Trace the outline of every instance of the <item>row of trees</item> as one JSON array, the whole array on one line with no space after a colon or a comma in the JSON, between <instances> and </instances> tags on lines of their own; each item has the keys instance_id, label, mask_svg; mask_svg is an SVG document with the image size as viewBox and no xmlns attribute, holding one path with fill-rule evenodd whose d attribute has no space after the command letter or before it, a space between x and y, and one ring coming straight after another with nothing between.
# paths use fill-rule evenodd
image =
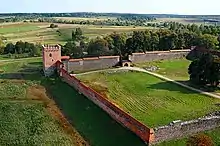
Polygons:
<instances>
[{"instance_id":1,"label":"row of trees","mask_svg":"<svg viewBox=\"0 0 220 146\"><path fill-rule=\"evenodd\" d=\"M41 44L36 44L25 42L19 41L14 44L13 43L9 43L5 45L1 39L0 41L0 54L26 54L26 57L30 57L39 56L41 55Z\"/></svg>"},{"instance_id":2,"label":"row of trees","mask_svg":"<svg viewBox=\"0 0 220 146\"><path fill-rule=\"evenodd\" d=\"M84 37L81 29L77 28L72 34L72 41L69 41L63 48L63 54L72 56L72 57L76 58L84 56L86 51L88 56L112 55L119 55L126 58L130 54L136 52L154 51L158 51L176 49L190 48L192 46L203 46L214 49L218 48L218 41L217 37L209 34L199 34L192 32L188 30L180 31L164 30L166 29L157 30L135 31L130 35L123 33L114 33L107 35L103 37L99 37L89 40Z\"/></svg>"}]
</instances>

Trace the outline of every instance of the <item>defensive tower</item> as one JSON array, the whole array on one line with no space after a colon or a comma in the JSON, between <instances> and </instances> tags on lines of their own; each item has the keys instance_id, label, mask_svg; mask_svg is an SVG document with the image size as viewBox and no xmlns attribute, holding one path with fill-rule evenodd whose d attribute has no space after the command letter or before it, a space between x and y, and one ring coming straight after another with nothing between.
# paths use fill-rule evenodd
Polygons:
<instances>
[{"instance_id":1,"label":"defensive tower","mask_svg":"<svg viewBox=\"0 0 220 146\"><path fill-rule=\"evenodd\" d=\"M43 57L43 68L45 76L49 76L53 74L56 68L56 63L57 61L61 61L61 46L57 45L45 45L41 46L43 47L42 51Z\"/></svg>"}]
</instances>

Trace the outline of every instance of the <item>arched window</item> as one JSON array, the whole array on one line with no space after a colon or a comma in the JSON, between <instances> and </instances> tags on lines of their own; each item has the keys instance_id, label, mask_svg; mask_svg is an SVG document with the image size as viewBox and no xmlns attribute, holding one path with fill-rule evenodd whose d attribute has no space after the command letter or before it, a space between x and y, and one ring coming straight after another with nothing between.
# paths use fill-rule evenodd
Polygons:
<instances>
[{"instance_id":1,"label":"arched window","mask_svg":"<svg viewBox=\"0 0 220 146\"><path fill-rule=\"evenodd\" d=\"M52 57L52 54L50 52L49 57Z\"/></svg>"}]
</instances>

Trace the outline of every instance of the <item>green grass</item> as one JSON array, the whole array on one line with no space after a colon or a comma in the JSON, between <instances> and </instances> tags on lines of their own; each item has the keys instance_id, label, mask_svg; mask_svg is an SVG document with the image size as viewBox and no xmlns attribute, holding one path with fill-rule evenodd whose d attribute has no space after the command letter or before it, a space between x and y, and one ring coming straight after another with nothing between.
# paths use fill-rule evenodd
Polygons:
<instances>
[{"instance_id":1,"label":"green grass","mask_svg":"<svg viewBox=\"0 0 220 146\"><path fill-rule=\"evenodd\" d=\"M133 72L128 72L124 73L97 73L84 75L79 77L81 80L103 94L106 94L109 99L127 112L146 125L151 127L155 127L165 125L175 120L187 120L194 119L209 113L220 109L220 107L214 104L220 103L220 100L208 97L188 90L184 88L170 82L167 82L152 76L145 73Z\"/></svg>"},{"instance_id":2,"label":"green grass","mask_svg":"<svg viewBox=\"0 0 220 146\"><path fill-rule=\"evenodd\" d=\"M58 79L47 83L50 89L50 91L53 96L55 101L65 114L71 121L76 129L88 140L91 145L98 146L144 146L145 144L135 135L131 132L127 130L119 124L106 114L103 110L98 107L92 102L83 96L78 94L78 92L71 87L65 83Z\"/></svg>"},{"instance_id":3,"label":"green grass","mask_svg":"<svg viewBox=\"0 0 220 146\"><path fill-rule=\"evenodd\" d=\"M188 80L189 78L188 70L188 66L192 63L184 58L181 59L175 59L165 60L150 62L143 63L139 63L135 64L135 66L143 68L147 68L153 66L159 67L159 70L156 70L155 72L162 75L175 80Z\"/></svg>"},{"instance_id":4,"label":"green grass","mask_svg":"<svg viewBox=\"0 0 220 146\"><path fill-rule=\"evenodd\" d=\"M151 27L136 27L134 28L130 26L100 26L86 25L66 24L57 24L59 27L55 29L48 28L50 24L50 23L7 23L3 25L0 25L0 34L5 37L7 38L7 42L16 42L21 40L24 41L32 42L37 43L35 42L43 43L47 43L58 44L56 43L64 44L69 40L71 39L71 35L72 31L73 30L78 27L82 28L84 35L90 38L95 38L93 37L101 36L112 33L113 32L119 32L117 33L123 32L127 33L131 32L135 30L139 30L152 29ZM58 30L62 33L58 33L57 31Z\"/></svg>"},{"instance_id":5,"label":"green grass","mask_svg":"<svg viewBox=\"0 0 220 146\"><path fill-rule=\"evenodd\" d=\"M1 120L0 129L0 145L20 145L24 146L35 145L57 145L70 146L75 145L75 143L70 135L68 135L57 120L50 115L46 108L47 104L45 101L37 99L32 99L33 96L40 98L44 93L33 91L35 90L29 90L33 87L37 86L39 82L39 72L35 73L41 65L40 59L33 58L28 60L9 62L0 63L0 71L1 69L0 78L0 122ZM36 67L35 72L34 69L30 70L31 67ZM31 80L25 80L26 77L30 79ZM36 81L32 79L37 79Z\"/></svg>"},{"instance_id":6,"label":"green grass","mask_svg":"<svg viewBox=\"0 0 220 146\"><path fill-rule=\"evenodd\" d=\"M41 104L37 103L32 103L24 101L25 102L4 101L0 101L0 118L1 122L0 127L0 145L20 145L24 146L35 145L57 145L70 146L74 144L70 137L62 130L57 122L45 112L45 108Z\"/></svg>"},{"instance_id":7,"label":"green grass","mask_svg":"<svg viewBox=\"0 0 220 146\"><path fill-rule=\"evenodd\" d=\"M37 145L69 145L68 135L64 135L61 129L55 120L47 120L51 118L42 114L46 114L44 106L45 104L40 103L27 97L27 90L29 86L41 85L45 87L48 94L52 96L57 105L79 133L93 146L135 146L144 146L145 144L134 134L120 125L92 102L82 95L78 94L78 92L58 78L46 78L41 75L40 70L42 67L41 59L32 58L32 59L23 61L13 62L9 62L0 64L0 70L4 70L0 77L0 84L4 89L0 91L1 95L4 95L3 91L7 88L7 94L0 100L10 100L13 104L1 115L10 116L19 124L15 124L12 122L8 122L3 125L4 129L13 124L16 125L11 128L9 132L14 134L7 134L5 142L10 144L12 137L16 140L15 134L22 133L25 135L20 139L19 144L23 146L23 141L27 139L31 139L28 145L36 141ZM35 138L31 137L33 135L27 136L26 133L28 132L27 127L31 130L30 126L34 126L38 129L39 137L36 136L36 140L34 141ZM26 122L30 124L22 130L21 126L26 126ZM0 104L0 115L2 111L1 108L1 101ZM11 95L16 95L16 98L12 98ZM61 141L55 136L60 136ZM0 125L0 135L1 133L1 123ZM46 121L42 124L41 120ZM19 86L21 90L17 90ZM32 116L28 114L32 112ZM42 115L41 119L37 119ZM32 119L32 123L30 123L30 119ZM5 81L2 84L1 81ZM56 142L59 140L60 143ZM47 130L47 132L43 131ZM23 135L21 134L17 136Z\"/></svg>"},{"instance_id":8,"label":"green grass","mask_svg":"<svg viewBox=\"0 0 220 146\"><path fill-rule=\"evenodd\" d=\"M215 146L219 146L220 142L220 128L216 128L215 130L212 130L204 132L203 133L212 138L213 142ZM163 142L162 143L155 145L158 146L186 146L187 140L189 138L181 138L183 139L179 139Z\"/></svg>"},{"instance_id":9,"label":"green grass","mask_svg":"<svg viewBox=\"0 0 220 146\"><path fill-rule=\"evenodd\" d=\"M1 35L9 33L17 33L24 32L33 31L39 29L40 29L40 28L34 25L28 24L23 24L21 25L0 25L0 33Z\"/></svg>"}]
</instances>

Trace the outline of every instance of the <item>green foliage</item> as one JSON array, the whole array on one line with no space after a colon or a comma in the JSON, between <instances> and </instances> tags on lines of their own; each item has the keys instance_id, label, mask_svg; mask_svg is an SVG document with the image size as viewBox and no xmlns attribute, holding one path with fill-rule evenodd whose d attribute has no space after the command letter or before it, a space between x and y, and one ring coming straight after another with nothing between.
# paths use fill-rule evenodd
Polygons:
<instances>
[{"instance_id":1,"label":"green foliage","mask_svg":"<svg viewBox=\"0 0 220 146\"><path fill-rule=\"evenodd\" d=\"M51 25L50 23L50 28L57 28L59 26L57 25L56 25L52 23Z\"/></svg>"},{"instance_id":2,"label":"green foliage","mask_svg":"<svg viewBox=\"0 0 220 146\"><path fill-rule=\"evenodd\" d=\"M103 39L98 37L99 38L93 39L91 40L88 46L88 52L89 56L101 56L105 55L110 54L109 48L108 47L108 43L107 41Z\"/></svg>"},{"instance_id":3,"label":"green foliage","mask_svg":"<svg viewBox=\"0 0 220 146\"><path fill-rule=\"evenodd\" d=\"M28 54L26 53L30 54L26 57L30 57L41 56L41 48L42 48L41 44L37 43L39 44L35 44L26 42L18 41L15 45L11 43L9 43L5 46L4 50L4 54L26 54L24 53Z\"/></svg>"},{"instance_id":4,"label":"green foliage","mask_svg":"<svg viewBox=\"0 0 220 146\"><path fill-rule=\"evenodd\" d=\"M209 34L205 34L200 36L199 36L198 40L198 44L196 45L200 46L204 46L205 48L212 49L216 49L216 46L217 48L219 41L218 43L217 37L214 36Z\"/></svg>"},{"instance_id":5,"label":"green foliage","mask_svg":"<svg viewBox=\"0 0 220 146\"><path fill-rule=\"evenodd\" d=\"M75 31L73 29L72 34L72 41L81 41L84 37L83 38L83 33L81 29L82 28L76 28Z\"/></svg>"},{"instance_id":6,"label":"green foliage","mask_svg":"<svg viewBox=\"0 0 220 146\"><path fill-rule=\"evenodd\" d=\"M0 127L0 145L21 145L25 146L34 145L64 145L62 146L70 145L68 146L73 145L71 138L66 135L60 128L58 123L48 115L42 105L38 103L20 102L1 101L0 104L0 118L1 122Z\"/></svg>"},{"instance_id":7,"label":"green foliage","mask_svg":"<svg viewBox=\"0 0 220 146\"><path fill-rule=\"evenodd\" d=\"M71 41L68 41L63 47L61 51L62 51L62 55L66 55L70 56L74 58L79 58L83 57L83 49L82 51L83 46L76 46L75 42Z\"/></svg>"},{"instance_id":8,"label":"green foliage","mask_svg":"<svg viewBox=\"0 0 220 146\"><path fill-rule=\"evenodd\" d=\"M215 63L214 60L213 56L210 54L203 54L202 56L192 62L189 66L188 72L190 75L190 79L193 83L203 85L210 85L215 87L218 86L220 78L220 65L219 63Z\"/></svg>"}]
</instances>

